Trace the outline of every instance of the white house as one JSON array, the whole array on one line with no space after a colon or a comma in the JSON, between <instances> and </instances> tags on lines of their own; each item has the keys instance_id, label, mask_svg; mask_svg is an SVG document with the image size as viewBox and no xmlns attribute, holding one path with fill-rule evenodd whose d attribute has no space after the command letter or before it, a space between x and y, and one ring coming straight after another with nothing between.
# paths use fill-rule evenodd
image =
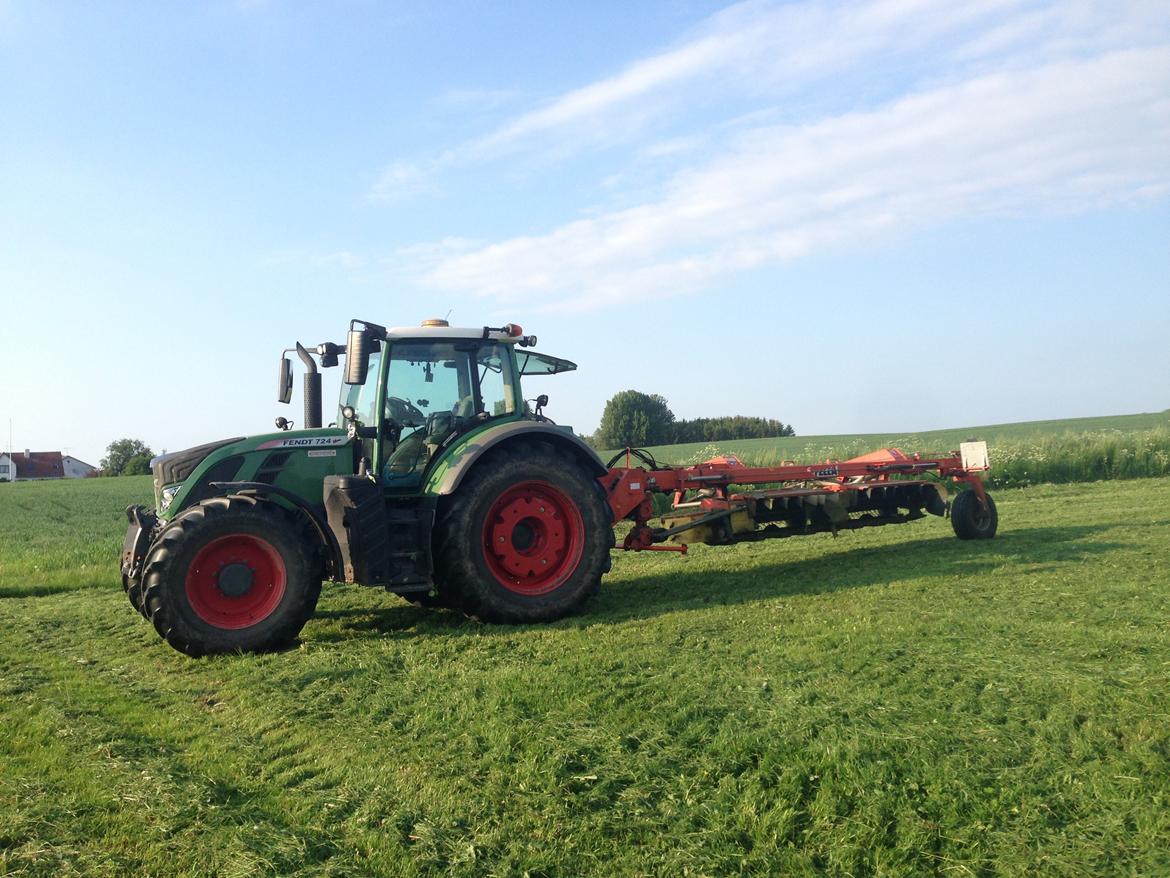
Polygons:
<instances>
[{"instance_id":1,"label":"white house","mask_svg":"<svg viewBox=\"0 0 1170 878\"><path fill-rule=\"evenodd\" d=\"M70 455L63 455L62 460L65 478L84 478L93 475L98 471L97 468Z\"/></svg>"}]
</instances>

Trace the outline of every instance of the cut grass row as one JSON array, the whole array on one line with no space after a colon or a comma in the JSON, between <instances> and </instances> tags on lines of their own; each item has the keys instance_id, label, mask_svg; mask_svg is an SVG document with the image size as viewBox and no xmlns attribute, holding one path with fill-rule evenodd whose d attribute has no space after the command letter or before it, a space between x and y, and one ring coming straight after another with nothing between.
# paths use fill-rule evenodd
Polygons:
<instances>
[{"instance_id":1,"label":"cut grass row","mask_svg":"<svg viewBox=\"0 0 1170 878\"><path fill-rule=\"evenodd\" d=\"M548 626L483 626L450 614L421 611L378 591L329 586L298 647L282 654L190 660L167 648L127 604L111 570L74 569L75 590L0 597L0 872L37 875L513 875L918 874L1153 875L1170 873L1170 697L1165 684L1170 658L1170 478L1000 492L1001 536L986 542L958 542L944 521L729 547L695 546L687 557L619 554L599 597L581 616ZM58 526L72 535L101 531L109 513L95 508ZM52 496L48 484L26 496Z\"/></svg>"}]
</instances>

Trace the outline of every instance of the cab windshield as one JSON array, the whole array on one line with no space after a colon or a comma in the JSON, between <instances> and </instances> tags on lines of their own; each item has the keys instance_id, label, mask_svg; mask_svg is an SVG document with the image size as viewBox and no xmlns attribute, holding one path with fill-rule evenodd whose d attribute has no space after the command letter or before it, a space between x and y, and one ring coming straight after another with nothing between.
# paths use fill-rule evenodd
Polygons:
<instances>
[{"instance_id":1,"label":"cab windshield","mask_svg":"<svg viewBox=\"0 0 1170 878\"><path fill-rule=\"evenodd\" d=\"M422 342L404 341L391 344L384 416L391 431L399 434L398 442L389 457L385 471L386 478L401 478L421 472L440 445L453 433L473 422L514 413L517 409L510 358L506 347L496 342L462 341Z\"/></svg>"}]
</instances>

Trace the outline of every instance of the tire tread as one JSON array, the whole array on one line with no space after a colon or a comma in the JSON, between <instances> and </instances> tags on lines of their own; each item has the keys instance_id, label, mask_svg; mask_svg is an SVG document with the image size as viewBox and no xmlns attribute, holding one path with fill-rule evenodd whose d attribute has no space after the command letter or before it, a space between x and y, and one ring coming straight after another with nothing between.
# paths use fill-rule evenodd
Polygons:
<instances>
[{"instance_id":1,"label":"tire tread","mask_svg":"<svg viewBox=\"0 0 1170 878\"><path fill-rule=\"evenodd\" d=\"M141 578L142 611L161 637L177 650L193 657L214 653L237 651L267 651L292 642L314 612L321 589L323 562L316 538L301 518L273 503L246 496L233 495L208 499L184 511L165 526L147 553ZM184 555L196 551L205 529L230 525L232 517L252 527L269 528L273 539L287 542L294 556L284 558L288 574L287 600L273 614L281 617L271 624L257 623L263 630L239 629L229 632L204 624L193 624L177 603L185 600L186 569L183 565ZM293 582L299 575L305 582Z\"/></svg>"},{"instance_id":2,"label":"tire tread","mask_svg":"<svg viewBox=\"0 0 1170 878\"><path fill-rule=\"evenodd\" d=\"M610 550L616 542L612 527L612 514L600 484L572 454L542 441L527 441L507 444L479 461L455 494L446 499L436 526L435 568L440 600L445 605L479 621L515 624L552 621L572 614L598 592L602 575L610 569ZM484 501L485 491L497 497L500 489L525 478L543 478L561 487L575 500L584 520L586 531L581 566L568 583L545 595L524 596L503 590L486 571L479 568L474 553L481 550L481 520L475 520L478 508Z\"/></svg>"}]
</instances>

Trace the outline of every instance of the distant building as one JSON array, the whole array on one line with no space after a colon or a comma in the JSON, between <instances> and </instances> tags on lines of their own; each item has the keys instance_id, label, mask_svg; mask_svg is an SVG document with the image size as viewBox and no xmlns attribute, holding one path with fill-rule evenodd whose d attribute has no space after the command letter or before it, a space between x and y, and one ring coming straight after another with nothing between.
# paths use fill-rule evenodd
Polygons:
<instances>
[{"instance_id":1,"label":"distant building","mask_svg":"<svg viewBox=\"0 0 1170 878\"><path fill-rule=\"evenodd\" d=\"M0 482L5 481L75 478L84 478L96 472L96 468L78 459L68 455L62 455L60 451L46 452L35 452L26 449L23 453L0 453Z\"/></svg>"},{"instance_id":2,"label":"distant building","mask_svg":"<svg viewBox=\"0 0 1170 878\"><path fill-rule=\"evenodd\" d=\"M98 468L93 466L70 455L64 455L62 458L65 478L83 478L91 476L98 472Z\"/></svg>"}]
</instances>

